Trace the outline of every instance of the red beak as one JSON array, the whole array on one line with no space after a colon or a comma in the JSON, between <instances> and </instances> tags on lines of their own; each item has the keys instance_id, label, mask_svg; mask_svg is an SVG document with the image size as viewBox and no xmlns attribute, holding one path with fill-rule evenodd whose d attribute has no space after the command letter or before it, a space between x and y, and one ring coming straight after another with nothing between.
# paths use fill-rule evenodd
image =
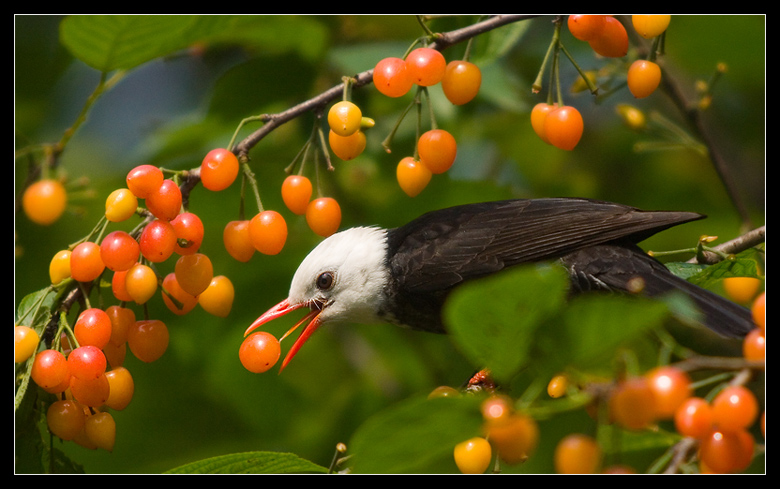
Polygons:
<instances>
[{"instance_id":1,"label":"red beak","mask_svg":"<svg viewBox=\"0 0 780 489\"><path fill-rule=\"evenodd\" d=\"M323 309L315 308L306 315L283 335L280 341L290 334L306 321L310 321L293 345L285 357L280 368L279 373L283 370L313 333L321 324L318 318ZM307 305L306 303L291 304L285 299L267 311L254 321L246 331L244 336L246 336L252 331L262 325L275 319Z\"/></svg>"}]
</instances>

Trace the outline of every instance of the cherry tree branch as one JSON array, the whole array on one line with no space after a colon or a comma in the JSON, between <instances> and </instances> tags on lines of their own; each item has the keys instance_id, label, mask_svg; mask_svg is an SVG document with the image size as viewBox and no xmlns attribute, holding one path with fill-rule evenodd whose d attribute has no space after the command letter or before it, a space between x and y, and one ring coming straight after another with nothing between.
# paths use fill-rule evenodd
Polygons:
<instances>
[{"instance_id":1,"label":"cherry tree branch","mask_svg":"<svg viewBox=\"0 0 780 489\"><path fill-rule=\"evenodd\" d=\"M308 112L321 112L329 103L342 97L345 86L343 82L309 99L281 112L273 114L264 114L251 119L262 121L264 125L239 142L233 149L240 161L248 161L248 152L266 136L282 125ZM536 17L532 15L496 15L485 20L460 29L444 33L435 34L435 40L429 46L440 51L459 43L494 29L516 22ZM373 75L373 69L369 69L353 76L351 82L353 87L359 87L372 83Z\"/></svg>"}]
</instances>

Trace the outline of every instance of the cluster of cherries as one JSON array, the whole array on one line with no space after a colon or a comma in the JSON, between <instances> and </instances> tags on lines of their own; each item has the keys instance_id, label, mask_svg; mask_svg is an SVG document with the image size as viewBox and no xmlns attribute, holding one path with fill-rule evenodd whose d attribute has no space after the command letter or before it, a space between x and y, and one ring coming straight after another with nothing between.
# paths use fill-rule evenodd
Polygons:
<instances>
[{"instance_id":1,"label":"cluster of cherries","mask_svg":"<svg viewBox=\"0 0 780 489\"><path fill-rule=\"evenodd\" d=\"M610 387L606 398L609 421L628 431L651 429L659 422L671 422L679 435L693 440L697 447L698 470L702 473L739 473L750 465L755 452L756 440L750 431L758 421L761 433L765 438L765 411L760 413L760 404L754 393L744 385L728 384L708 394L707 398L696 396L690 375L684 370L672 364L654 368L643 375L621 379ZM452 456L462 473L483 473L489 468L495 451L503 462L511 465L523 462L532 454L539 437L539 431L534 420L525 414L514 411L511 399L493 394L483 402L484 436L473 437L456 445ZM557 443L554 455L555 470L561 474L603 473L635 473L634 469L624 465L602 467L602 450L597 440L590 435L574 433L566 436ZM756 279L729 280L726 291L743 302L749 302L756 327L743 341L743 357L750 361L765 361L765 292L756 293ZM567 375L556 375L549 381L547 391L551 398L565 396L571 387ZM448 387L438 387L429 397L459 395L459 391Z\"/></svg>"},{"instance_id":2,"label":"cluster of cherries","mask_svg":"<svg viewBox=\"0 0 780 489\"><path fill-rule=\"evenodd\" d=\"M219 317L226 317L231 308L234 294L233 285L227 277L214 275L210 258L199 251L203 238L203 224L196 214L182 211L182 194L175 181L165 178L162 169L151 165L140 165L129 172L126 179L127 187L114 190L106 199L104 224L124 222L139 213L139 199L144 199L148 217L140 229L130 232L115 230L94 241L85 239L72 248L60 251L51 260L49 269L52 286L60 287L71 281L87 284L98 281L106 271L112 272L112 293L120 303L103 309L89 306L79 314L72 328L60 317L61 334L51 347L39 351L39 332L25 325L15 325L15 361L20 364L32 358L30 379L45 391L59 396L48 408L47 420L50 431L63 440L73 440L86 447L113 450L117 430L111 411L125 409L133 397L134 385L131 373L123 366L128 348L137 359L147 363L157 361L169 347L169 332L165 323L158 319L138 319L128 304L145 305L161 287L164 304L177 315L185 314L199 304L208 312ZM227 150L214 150L207 155L200 168L200 177L205 188L215 191L226 189L235 179L240 169L236 157ZM40 192L41 185L32 185L25 194L25 212L35 222L49 224L57 219L42 220L40 213L51 201L50 193L56 197L55 202L67 202L58 192ZM173 272L161 279L154 266L178 255ZM49 180L40 180L50 187Z\"/></svg>"},{"instance_id":3,"label":"cluster of cherries","mask_svg":"<svg viewBox=\"0 0 780 489\"><path fill-rule=\"evenodd\" d=\"M450 102L456 105L466 104L476 96L481 85L481 71L477 65L465 60L455 60L447 63L442 53L429 47L421 47L413 50L404 58L388 57L379 61L373 70L373 82L379 92L389 97L398 98L408 93L413 86L428 87L441 83L444 94ZM418 195L428 184L434 174L441 174L450 169L456 159L457 147L455 139L447 130L433 128L421 134L417 142L415 156L403 157L397 166L397 180L402 190L411 197Z\"/></svg>"},{"instance_id":4,"label":"cluster of cherries","mask_svg":"<svg viewBox=\"0 0 780 489\"><path fill-rule=\"evenodd\" d=\"M609 58L620 58L628 53L629 42L627 30L621 22L609 15L590 15L580 14L569 16L567 20L568 29L575 38L587 42L593 51L598 55ZM581 139L584 129L584 122L580 113L575 107L541 102L532 109L531 118L532 128L542 141L564 150L573 150ZM630 91L635 98L643 98L652 94L660 84L662 72L659 65L650 59L640 59L633 62L627 71L627 84ZM655 39L665 32L670 22L670 15L632 15L632 23L637 33L647 39Z\"/></svg>"}]
</instances>

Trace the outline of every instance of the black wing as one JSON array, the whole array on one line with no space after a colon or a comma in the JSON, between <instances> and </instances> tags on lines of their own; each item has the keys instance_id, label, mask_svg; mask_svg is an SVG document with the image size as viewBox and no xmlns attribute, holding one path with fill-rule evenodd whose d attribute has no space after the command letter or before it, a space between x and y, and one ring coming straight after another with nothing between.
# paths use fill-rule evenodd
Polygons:
<instances>
[{"instance_id":1,"label":"black wing","mask_svg":"<svg viewBox=\"0 0 780 489\"><path fill-rule=\"evenodd\" d=\"M524 263L555 260L575 252L606 243L622 243L631 246L662 230L679 224L704 218L701 214L687 212L645 211L623 205L587 199L553 198L549 199L514 200L464 205L431 212L403 226L388 231L388 257L393 283L388 289L388 303L393 313L389 320L414 328L434 332L444 332L440 312L446 297L453 288L465 281L495 273L507 267Z\"/></svg>"}]
</instances>

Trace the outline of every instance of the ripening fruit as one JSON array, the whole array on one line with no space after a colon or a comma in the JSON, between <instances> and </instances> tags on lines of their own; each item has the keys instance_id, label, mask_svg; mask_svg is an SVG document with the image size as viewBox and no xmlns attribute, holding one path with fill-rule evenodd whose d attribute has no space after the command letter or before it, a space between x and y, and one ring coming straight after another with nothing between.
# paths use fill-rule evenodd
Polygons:
<instances>
[{"instance_id":1,"label":"ripening fruit","mask_svg":"<svg viewBox=\"0 0 780 489\"><path fill-rule=\"evenodd\" d=\"M126 178L127 188L138 198L145 199L150 195L159 189L163 182L164 176L160 168L150 165L140 165L130 170Z\"/></svg>"},{"instance_id":2,"label":"ripening fruit","mask_svg":"<svg viewBox=\"0 0 780 489\"><path fill-rule=\"evenodd\" d=\"M576 146L581 138L584 128L584 123L581 115L576 108L569 106L563 106L550 110L545 118L544 129L544 134L550 144L564 150L573 150Z\"/></svg>"},{"instance_id":3,"label":"ripening fruit","mask_svg":"<svg viewBox=\"0 0 780 489\"><path fill-rule=\"evenodd\" d=\"M88 439L98 448L111 452L114 448L116 437L116 426L115 421L109 412L99 412L87 417L84 428Z\"/></svg>"},{"instance_id":4,"label":"ripening fruit","mask_svg":"<svg viewBox=\"0 0 780 489\"><path fill-rule=\"evenodd\" d=\"M119 188L110 193L106 200L105 207L105 215L107 220L111 222L121 222L127 220L135 214L138 207L138 202L137 198L129 189L123 188Z\"/></svg>"},{"instance_id":5,"label":"ripening fruit","mask_svg":"<svg viewBox=\"0 0 780 489\"><path fill-rule=\"evenodd\" d=\"M567 23L569 30L574 37L582 41L588 41L599 37L602 33L606 24L606 15L590 15L579 14L568 16Z\"/></svg>"},{"instance_id":6,"label":"ripening fruit","mask_svg":"<svg viewBox=\"0 0 780 489\"><path fill-rule=\"evenodd\" d=\"M360 129L362 118L362 112L359 107L350 101L342 100L331 107L328 113L328 122L331 130L340 136L345 137L353 134Z\"/></svg>"},{"instance_id":7,"label":"ripening fruit","mask_svg":"<svg viewBox=\"0 0 780 489\"><path fill-rule=\"evenodd\" d=\"M492 395L481 403L480 408L481 413L486 426L505 424L511 419L510 417L514 412L513 402L510 398L502 395Z\"/></svg>"},{"instance_id":8,"label":"ripening fruit","mask_svg":"<svg viewBox=\"0 0 780 489\"><path fill-rule=\"evenodd\" d=\"M181 190L172 179L165 179L158 189L147 196L145 203L149 211L157 218L164 221L171 221L179 214L183 202Z\"/></svg>"},{"instance_id":9,"label":"ripening fruit","mask_svg":"<svg viewBox=\"0 0 780 489\"><path fill-rule=\"evenodd\" d=\"M656 403L654 394L647 379L642 377L637 377L624 380L619 383L610 397L609 404L611 419L626 429L637 430L648 427L656 418Z\"/></svg>"},{"instance_id":10,"label":"ripening fruit","mask_svg":"<svg viewBox=\"0 0 780 489\"><path fill-rule=\"evenodd\" d=\"M111 338L112 330L112 324L109 315L101 309L93 307L85 310L80 313L76 321L73 329L76 339L81 346L92 345L102 350Z\"/></svg>"},{"instance_id":11,"label":"ripening fruit","mask_svg":"<svg viewBox=\"0 0 780 489\"><path fill-rule=\"evenodd\" d=\"M545 132L545 121L549 112L558 107L557 104L550 104L542 102L535 105L531 113L531 120L532 128L540 139L546 143L550 144Z\"/></svg>"},{"instance_id":12,"label":"ripening fruit","mask_svg":"<svg viewBox=\"0 0 780 489\"><path fill-rule=\"evenodd\" d=\"M148 266L141 263L137 263L126 272L124 280L124 290L131 300L138 304L144 304L153 297L156 292L158 285L158 281L157 276L154 270Z\"/></svg>"},{"instance_id":13,"label":"ripening fruit","mask_svg":"<svg viewBox=\"0 0 780 489\"><path fill-rule=\"evenodd\" d=\"M36 331L28 326L18 325L14 329L14 341L15 363L21 363L26 361L34 354L38 347L39 341L39 336Z\"/></svg>"},{"instance_id":14,"label":"ripening fruit","mask_svg":"<svg viewBox=\"0 0 780 489\"><path fill-rule=\"evenodd\" d=\"M261 253L268 255L276 255L282 250L286 242L288 231L286 223L282 215L275 211L267 210L256 214L250 221L248 227L249 238L255 249Z\"/></svg>"},{"instance_id":15,"label":"ripening fruit","mask_svg":"<svg viewBox=\"0 0 780 489\"><path fill-rule=\"evenodd\" d=\"M475 437L460 443L455 446L453 454L454 460L461 473L466 474L483 474L488 468L492 458L492 451L490 443L484 437Z\"/></svg>"},{"instance_id":16,"label":"ripening fruit","mask_svg":"<svg viewBox=\"0 0 780 489\"><path fill-rule=\"evenodd\" d=\"M99 377L106 372L107 364L104 353L98 347L90 345L84 345L75 349L68 355L67 360L68 369L72 377L84 380L91 380Z\"/></svg>"},{"instance_id":17,"label":"ripening fruit","mask_svg":"<svg viewBox=\"0 0 780 489\"><path fill-rule=\"evenodd\" d=\"M136 319L135 313L132 309L115 305L113 305L108 307L105 311L111 322L111 334L109 342L117 346L123 345L126 341L128 329L135 323Z\"/></svg>"},{"instance_id":18,"label":"ripening fruit","mask_svg":"<svg viewBox=\"0 0 780 489\"><path fill-rule=\"evenodd\" d=\"M450 102L455 105L462 105L467 103L474 99L478 93L480 88L482 79L481 72L478 66L470 62L463 60L455 60L447 64L444 75L441 81L442 89L445 95Z\"/></svg>"},{"instance_id":19,"label":"ripening fruit","mask_svg":"<svg viewBox=\"0 0 780 489\"><path fill-rule=\"evenodd\" d=\"M723 279L723 284L724 290L728 297L741 304L746 304L750 303L759 291L761 284L761 280L754 277L730 277Z\"/></svg>"},{"instance_id":20,"label":"ripening fruit","mask_svg":"<svg viewBox=\"0 0 780 489\"><path fill-rule=\"evenodd\" d=\"M210 314L220 317L227 317L230 312L235 295L235 291L232 282L225 276L221 275L213 278L207 288L199 296L198 301L201 307Z\"/></svg>"},{"instance_id":21,"label":"ripening fruit","mask_svg":"<svg viewBox=\"0 0 780 489\"><path fill-rule=\"evenodd\" d=\"M204 237L204 227L201 219L196 214L189 212L182 212L173 219L170 222L175 232L177 240L173 251L180 255L188 255L198 252Z\"/></svg>"},{"instance_id":22,"label":"ripening fruit","mask_svg":"<svg viewBox=\"0 0 780 489\"><path fill-rule=\"evenodd\" d=\"M191 311L197 304L197 297L183 290L178 282L175 273L170 273L163 279L162 286L162 295L163 301L169 309L177 315L183 315Z\"/></svg>"},{"instance_id":23,"label":"ripening fruit","mask_svg":"<svg viewBox=\"0 0 780 489\"><path fill-rule=\"evenodd\" d=\"M67 202L67 194L65 188L62 183L56 180L44 179L36 182L25 189L22 199L22 206L23 210L29 219L35 223L41 225L48 225L52 224L58 220L64 212Z\"/></svg>"},{"instance_id":24,"label":"ripening fruit","mask_svg":"<svg viewBox=\"0 0 780 489\"><path fill-rule=\"evenodd\" d=\"M622 57L626 55L628 51L628 35L626 30L622 23L612 16L606 16L604 27L600 35L588 41L591 48L598 54L605 57Z\"/></svg>"},{"instance_id":25,"label":"ripening fruit","mask_svg":"<svg viewBox=\"0 0 780 489\"><path fill-rule=\"evenodd\" d=\"M637 33L644 38L649 39L656 37L666 31L670 23L671 15L659 15L661 14L650 15L644 14L646 15L632 15L632 23Z\"/></svg>"},{"instance_id":26,"label":"ripening fruit","mask_svg":"<svg viewBox=\"0 0 780 489\"><path fill-rule=\"evenodd\" d=\"M249 261L256 251L249 237L249 220L242 220L238 221L231 221L226 224L223 233L223 243L226 250L234 259L245 263Z\"/></svg>"},{"instance_id":27,"label":"ripening fruit","mask_svg":"<svg viewBox=\"0 0 780 489\"><path fill-rule=\"evenodd\" d=\"M411 89L413 82L408 72L406 63L403 59L395 57L388 57L379 61L375 67L373 73L373 82L379 92L387 96L395 98L403 96Z\"/></svg>"},{"instance_id":28,"label":"ripening fruit","mask_svg":"<svg viewBox=\"0 0 780 489\"><path fill-rule=\"evenodd\" d=\"M310 202L306 211L306 220L308 225L313 232L320 236L326 237L331 235L337 231L341 222L341 212L339 204L335 199L328 197L321 197Z\"/></svg>"},{"instance_id":29,"label":"ripening fruit","mask_svg":"<svg viewBox=\"0 0 780 489\"><path fill-rule=\"evenodd\" d=\"M210 151L203 159L200 169L200 176L202 185L209 190L216 191L220 191L226 189L234 182L238 175L239 171L239 163L235 153L221 147Z\"/></svg>"},{"instance_id":30,"label":"ripening fruit","mask_svg":"<svg viewBox=\"0 0 780 489\"><path fill-rule=\"evenodd\" d=\"M568 386L568 378L564 375L556 375L549 381L547 389L548 395L553 398L562 397L566 393Z\"/></svg>"},{"instance_id":31,"label":"ripening fruit","mask_svg":"<svg viewBox=\"0 0 780 489\"><path fill-rule=\"evenodd\" d=\"M755 323L764 334L765 330L765 292L762 292L754 301L751 307L751 312L753 319Z\"/></svg>"},{"instance_id":32,"label":"ripening fruit","mask_svg":"<svg viewBox=\"0 0 780 489\"><path fill-rule=\"evenodd\" d=\"M639 98L643 98L649 96L656 90L660 83L662 74L659 65L651 61L645 60L635 60L629 68L627 75L627 84L629 89L634 97Z\"/></svg>"},{"instance_id":33,"label":"ripening fruit","mask_svg":"<svg viewBox=\"0 0 780 489\"><path fill-rule=\"evenodd\" d=\"M432 129L422 134L418 141L418 152L421 163L427 167L434 174L440 174L446 172L453 164L455 160L457 152L457 145L454 137L447 131L440 129Z\"/></svg>"},{"instance_id":34,"label":"ripening fruit","mask_svg":"<svg viewBox=\"0 0 780 489\"><path fill-rule=\"evenodd\" d=\"M71 277L78 282L90 282L96 279L103 273L105 266L101 257L101 249L99 245L93 242L83 242L76 246L71 253L70 263Z\"/></svg>"},{"instance_id":35,"label":"ripening fruit","mask_svg":"<svg viewBox=\"0 0 780 489\"><path fill-rule=\"evenodd\" d=\"M721 431L733 432L739 430L749 428L757 420L759 409L758 402L754 394L744 386L735 385L724 388L712 401L712 406L713 424Z\"/></svg>"},{"instance_id":36,"label":"ripening fruit","mask_svg":"<svg viewBox=\"0 0 780 489\"><path fill-rule=\"evenodd\" d=\"M686 372L677 368L670 366L662 366L649 371L645 376L648 380L649 386L654 395L655 402L656 416L661 419L671 419L681 404L692 395L691 380Z\"/></svg>"},{"instance_id":37,"label":"ripening fruit","mask_svg":"<svg viewBox=\"0 0 780 489\"><path fill-rule=\"evenodd\" d=\"M169 342L169 334L167 326L161 320L139 320L135 324L128 332L127 344L134 356L140 360L147 363L153 362L159 359L167 349Z\"/></svg>"},{"instance_id":38,"label":"ripening fruit","mask_svg":"<svg viewBox=\"0 0 780 489\"><path fill-rule=\"evenodd\" d=\"M139 248L142 255L151 262L158 263L165 261L173 254L176 248L177 241L176 232L171 223L165 220L156 219L145 226L139 238Z\"/></svg>"},{"instance_id":39,"label":"ripening fruit","mask_svg":"<svg viewBox=\"0 0 780 489\"><path fill-rule=\"evenodd\" d=\"M108 398L110 393L110 386L104 372L99 377L83 379L71 375L69 388L73 398L83 405L94 408L98 408L104 405Z\"/></svg>"},{"instance_id":40,"label":"ripening fruit","mask_svg":"<svg viewBox=\"0 0 780 489\"><path fill-rule=\"evenodd\" d=\"M337 157L345 161L351 160L362 154L366 146L366 137L364 132L359 130L348 136L340 136L331 129L329 132L329 144L332 150Z\"/></svg>"},{"instance_id":41,"label":"ripening fruit","mask_svg":"<svg viewBox=\"0 0 780 489\"><path fill-rule=\"evenodd\" d=\"M753 361L765 361L765 338L761 329L755 328L746 335L743 341L743 357L748 360Z\"/></svg>"},{"instance_id":42,"label":"ripening fruit","mask_svg":"<svg viewBox=\"0 0 780 489\"><path fill-rule=\"evenodd\" d=\"M699 450L699 458L706 467L716 473L733 473L742 471L750 465L754 451L754 438L750 433L744 430L729 432L716 429L700 441Z\"/></svg>"},{"instance_id":43,"label":"ripening fruit","mask_svg":"<svg viewBox=\"0 0 780 489\"><path fill-rule=\"evenodd\" d=\"M283 182L281 190L282 199L290 211L297 215L304 215L313 191L311 182L307 177L299 175L289 175Z\"/></svg>"},{"instance_id":44,"label":"ripening fruit","mask_svg":"<svg viewBox=\"0 0 780 489\"><path fill-rule=\"evenodd\" d=\"M125 367L117 367L105 373L110 386L109 395L105 403L107 407L117 410L122 410L126 408L131 401L134 394L134 382L131 374Z\"/></svg>"},{"instance_id":45,"label":"ripening fruit","mask_svg":"<svg viewBox=\"0 0 780 489\"><path fill-rule=\"evenodd\" d=\"M53 285L57 285L64 280L71 277L70 260L71 254L71 250L61 250L54 255L49 266L49 273L51 282Z\"/></svg>"},{"instance_id":46,"label":"ripening fruit","mask_svg":"<svg viewBox=\"0 0 780 489\"><path fill-rule=\"evenodd\" d=\"M413 50L406 58L407 70L412 82L420 86L431 86L440 82L443 78L446 67L446 61L443 55L438 51L434 49L426 47L421 47Z\"/></svg>"},{"instance_id":47,"label":"ripening fruit","mask_svg":"<svg viewBox=\"0 0 780 489\"><path fill-rule=\"evenodd\" d=\"M262 331L250 334L242 343L239 350L239 358L243 366L252 373L261 373L266 371L273 367L279 359L281 352L279 341L272 334Z\"/></svg>"},{"instance_id":48,"label":"ripening fruit","mask_svg":"<svg viewBox=\"0 0 780 489\"><path fill-rule=\"evenodd\" d=\"M702 398L696 397L689 397L677 408L674 417L675 428L680 435L698 439L702 439L709 434L712 428L712 410L709 402Z\"/></svg>"},{"instance_id":49,"label":"ripening fruit","mask_svg":"<svg viewBox=\"0 0 780 489\"><path fill-rule=\"evenodd\" d=\"M485 429L487 437L496 448L500 458L507 464L517 464L523 462L530 456L537 446L539 437L539 429L534 419L524 414L514 413L509 415L505 421L495 421L486 423Z\"/></svg>"},{"instance_id":50,"label":"ripening fruit","mask_svg":"<svg viewBox=\"0 0 780 489\"><path fill-rule=\"evenodd\" d=\"M75 439L78 434L84 429L85 423L85 416L83 407L73 400L59 400L52 403L47 410L47 425L51 433L63 440L68 441Z\"/></svg>"},{"instance_id":51,"label":"ripening fruit","mask_svg":"<svg viewBox=\"0 0 780 489\"><path fill-rule=\"evenodd\" d=\"M213 277L213 266L211 260L207 255L200 253L180 256L175 265L174 272L179 286L186 292L193 296L197 296L207 289Z\"/></svg>"},{"instance_id":52,"label":"ripening fruit","mask_svg":"<svg viewBox=\"0 0 780 489\"><path fill-rule=\"evenodd\" d=\"M112 232L105 236L100 246L100 255L105 267L112 271L120 271L127 270L137 262L140 255L140 249L138 241L125 231L118 230Z\"/></svg>"},{"instance_id":53,"label":"ripening fruit","mask_svg":"<svg viewBox=\"0 0 780 489\"><path fill-rule=\"evenodd\" d=\"M414 197L420 194L428 184L432 177L432 172L424 165L410 156L402 158L397 167L396 174L398 183L402 190L410 197Z\"/></svg>"},{"instance_id":54,"label":"ripening fruit","mask_svg":"<svg viewBox=\"0 0 780 489\"><path fill-rule=\"evenodd\" d=\"M601 450L595 439L583 434L571 434L562 439L557 445L554 454L554 462L557 474L589 474L596 473L601 463Z\"/></svg>"}]
</instances>

